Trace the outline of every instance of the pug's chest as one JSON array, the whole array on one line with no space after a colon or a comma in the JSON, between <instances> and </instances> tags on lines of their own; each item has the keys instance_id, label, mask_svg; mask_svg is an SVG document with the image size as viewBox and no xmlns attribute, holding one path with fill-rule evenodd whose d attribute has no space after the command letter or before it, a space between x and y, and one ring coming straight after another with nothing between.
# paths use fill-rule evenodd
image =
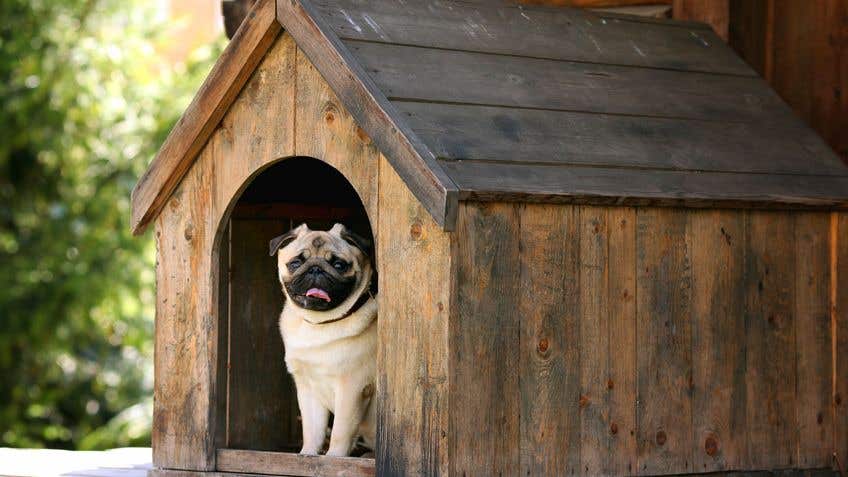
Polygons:
<instances>
[{"instance_id":1,"label":"pug's chest","mask_svg":"<svg viewBox=\"0 0 848 477\"><path fill-rule=\"evenodd\" d=\"M376 353L377 337L376 320L359 334L330 340L321 340L316 336L332 330L323 331L321 327L293 327L281 326L285 350L285 362L290 373L317 381L326 381L353 374L375 375L376 369Z\"/></svg>"}]
</instances>

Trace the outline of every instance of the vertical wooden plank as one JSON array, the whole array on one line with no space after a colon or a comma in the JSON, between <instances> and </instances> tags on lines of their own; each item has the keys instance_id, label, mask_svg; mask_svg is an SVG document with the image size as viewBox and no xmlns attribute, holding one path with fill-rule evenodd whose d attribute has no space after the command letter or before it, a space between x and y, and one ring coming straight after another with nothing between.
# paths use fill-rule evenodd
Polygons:
<instances>
[{"instance_id":1,"label":"vertical wooden plank","mask_svg":"<svg viewBox=\"0 0 848 477\"><path fill-rule=\"evenodd\" d=\"M378 169L379 153L369 137L356 123L318 71L303 52L297 49L297 86L295 155L306 156L322 160L339 170L356 189L372 223L376 223L378 200Z\"/></svg>"},{"instance_id":2,"label":"vertical wooden plank","mask_svg":"<svg viewBox=\"0 0 848 477\"><path fill-rule=\"evenodd\" d=\"M517 313L519 290L519 228L517 205L503 203L461 203L456 231L452 235L452 241L456 310L451 316L450 331L450 445L451 475L516 475L519 471L519 348L520 318Z\"/></svg>"},{"instance_id":3,"label":"vertical wooden plank","mask_svg":"<svg viewBox=\"0 0 848 477\"><path fill-rule=\"evenodd\" d=\"M635 210L626 207L580 207L580 240L579 279L580 301L580 370L581 384L580 407L581 474L590 475L625 475L634 473L636 468L635 406L636 396L636 310L635 306L636 266Z\"/></svg>"},{"instance_id":4,"label":"vertical wooden plank","mask_svg":"<svg viewBox=\"0 0 848 477\"><path fill-rule=\"evenodd\" d=\"M832 268L835 272L832 277L831 299L833 304L832 319L834 333L833 354L834 368L833 382L834 388L834 447L841 469L848 472L848 213L841 212L833 214L832 249Z\"/></svg>"},{"instance_id":5,"label":"vertical wooden plank","mask_svg":"<svg viewBox=\"0 0 848 477\"><path fill-rule=\"evenodd\" d=\"M385 159L381 157L379 169L379 200L381 212L377 226L377 260L379 271L378 363L377 400L378 411L377 466L382 475L448 475L448 320L451 308L451 256L449 236L437 225Z\"/></svg>"},{"instance_id":6,"label":"vertical wooden plank","mask_svg":"<svg viewBox=\"0 0 848 477\"><path fill-rule=\"evenodd\" d=\"M719 37L726 41L728 40L729 17L729 6L730 0L673 0L672 14L674 19L681 20L687 20L704 22L710 25Z\"/></svg>"},{"instance_id":7,"label":"vertical wooden plank","mask_svg":"<svg viewBox=\"0 0 848 477\"><path fill-rule=\"evenodd\" d=\"M520 432L521 475L572 475L580 473L579 462L581 447L579 396L580 392L580 317L578 313L579 277L577 263L579 251L578 208L574 206L528 205L520 209L519 274L511 279L520 283L517 314L521 317L520 362L519 366L521 410Z\"/></svg>"},{"instance_id":8,"label":"vertical wooden plank","mask_svg":"<svg viewBox=\"0 0 848 477\"><path fill-rule=\"evenodd\" d=\"M637 394L636 387L637 369L636 260L636 209L616 207L608 209L608 281L607 288L609 296L609 383L609 431L611 435L607 469L609 475L634 475L637 470L636 406Z\"/></svg>"},{"instance_id":9,"label":"vertical wooden plank","mask_svg":"<svg viewBox=\"0 0 848 477\"><path fill-rule=\"evenodd\" d=\"M208 150L203 152L156 220L158 246L156 320L154 364L154 411L152 441L154 466L190 470L209 470L214 469L216 428L215 416L217 393L217 309L212 304L217 304L217 268L213 269L212 252L212 211L206 206L212 193L210 184L214 169Z\"/></svg>"},{"instance_id":10,"label":"vertical wooden plank","mask_svg":"<svg viewBox=\"0 0 848 477\"><path fill-rule=\"evenodd\" d=\"M832 391L833 379L830 306L830 214L805 212L795 214L795 305L797 385L796 406L796 418L798 429L798 456L797 465L801 468L821 468L831 465L833 440Z\"/></svg>"},{"instance_id":11,"label":"vertical wooden plank","mask_svg":"<svg viewBox=\"0 0 848 477\"><path fill-rule=\"evenodd\" d=\"M599 475L606 472L610 435L608 418L609 400L608 386L609 376L609 297L607 290L609 275L607 255L608 247L608 227L606 207L580 207L579 226L576 236L579 244L579 295L580 299L578 340L580 373L580 472L589 475Z\"/></svg>"},{"instance_id":12,"label":"vertical wooden plank","mask_svg":"<svg viewBox=\"0 0 848 477\"><path fill-rule=\"evenodd\" d=\"M745 375L746 371L744 331L745 305L744 273L745 233L745 213L738 211L718 211L694 210L689 212L687 236L688 246L691 251L693 292L692 297L692 367L694 392L692 408L693 426L693 472L707 472L743 469L747 461Z\"/></svg>"},{"instance_id":13,"label":"vertical wooden plank","mask_svg":"<svg viewBox=\"0 0 848 477\"><path fill-rule=\"evenodd\" d=\"M288 220L267 220L233 219L231 223L231 276L229 366L229 423L227 447L236 449L297 451L301 443L300 428L294 383L285 368L283 343L279 333L278 320L284 301L281 289L276 277L276 260L267 255L267 244L270 239L288 230Z\"/></svg>"},{"instance_id":14,"label":"vertical wooden plank","mask_svg":"<svg viewBox=\"0 0 848 477\"><path fill-rule=\"evenodd\" d=\"M796 358L794 308L795 274L795 244L794 221L791 213L751 211L748 218L745 256L746 278L746 324L745 328L747 361L747 416L749 469L766 469L791 468L796 464L797 446L797 427L795 418Z\"/></svg>"},{"instance_id":15,"label":"vertical wooden plank","mask_svg":"<svg viewBox=\"0 0 848 477\"><path fill-rule=\"evenodd\" d=\"M637 321L638 379L637 383L638 467L639 474L686 473L692 471L691 334L691 260L686 241L687 210L646 208L637 210Z\"/></svg>"}]
</instances>

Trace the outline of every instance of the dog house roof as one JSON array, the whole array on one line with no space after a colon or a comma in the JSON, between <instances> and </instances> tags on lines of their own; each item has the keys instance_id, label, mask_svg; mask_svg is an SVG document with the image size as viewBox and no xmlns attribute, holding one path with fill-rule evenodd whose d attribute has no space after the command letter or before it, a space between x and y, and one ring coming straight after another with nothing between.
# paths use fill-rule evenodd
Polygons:
<instances>
[{"instance_id":1,"label":"dog house roof","mask_svg":"<svg viewBox=\"0 0 848 477\"><path fill-rule=\"evenodd\" d=\"M699 23L666 21L566 8L525 7L495 2L431 0L277 0L259 0L133 193L133 227L138 233L155 216L182 177L281 28L287 30L436 221L450 230L459 200L736 207L845 208L848 203L848 168L708 26Z\"/></svg>"}]
</instances>

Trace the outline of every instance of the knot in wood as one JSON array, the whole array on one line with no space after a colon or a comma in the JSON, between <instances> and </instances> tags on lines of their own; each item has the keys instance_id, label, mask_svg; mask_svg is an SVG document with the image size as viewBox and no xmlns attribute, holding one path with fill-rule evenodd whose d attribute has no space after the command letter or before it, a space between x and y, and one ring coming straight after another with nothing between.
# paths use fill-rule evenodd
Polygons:
<instances>
[{"instance_id":1,"label":"knot in wood","mask_svg":"<svg viewBox=\"0 0 848 477\"><path fill-rule=\"evenodd\" d=\"M657 432L656 437L656 441L657 445L662 446L667 442L667 437L666 433L662 430L661 430Z\"/></svg>"},{"instance_id":2,"label":"knot in wood","mask_svg":"<svg viewBox=\"0 0 848 477\"><path fill-rule=\"evenodd\" d=\"M410 237L414 240L419 240L423 233L423 228L421 223L417 221L411 225L410 230Z\"/></svg>"},{"instance_id":3,"label":"knot in wood","mask_svg":"<svg viewBox=\"0 0 848 477\"><path fill-rule=\"evenodd\" d=\"M539 341L538 346L538 351L541 353L546 353L549 348L549 342L547 338L543 338Z\"/></svg>"},{"instance_id":4,"label":"knot in wood","mask_svg":"<svg viewBox=\"0 0 848 477\"><path fill-rule=\"evenodd\" d=\"M708 436L705 441L704 446L705 451L707 455L711 457L715 456L718 452L718 442L714 436Z\"/></svg>"},{"instance_id":5,"label":"knot in wood","mask_svg":"<svg viewBox=\"0 0 848 477\"><path fill-rule=\"evenodd\" d=\"M184 236L185 240L190 241L193 239L194 235L194 227L193 225L190 221L186 226L185 230L184 231Z\"/></svg>"},{"instance_id":6,"label":"knot in wood","mask_svg":"<svg viewBox=\"0 0 848 477\"><path fill-rule=\"evenodd\" d=\"M610 425L610 434L612 435L616 435L618 432L618 427L617 423L613 422Z\"/></svg>"}]
</instances>

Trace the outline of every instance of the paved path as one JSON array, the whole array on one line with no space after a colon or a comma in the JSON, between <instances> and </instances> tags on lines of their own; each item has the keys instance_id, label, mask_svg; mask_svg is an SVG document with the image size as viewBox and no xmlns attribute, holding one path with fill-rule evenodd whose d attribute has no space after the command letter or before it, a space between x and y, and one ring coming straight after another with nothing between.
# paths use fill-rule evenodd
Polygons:
<instances>
[{"instance_id":1,"label":"paved path","mask_svg":"<svg viewBox=\"0 0 848 477\"><path fill-rule=\"evenodd\" d=\"M73 451L42 449L18 449L0 448L0 476L5 477L146 477L147 470L151 468L151 448L123 448L104 451Z\"/></svg>"}]
</instances>

